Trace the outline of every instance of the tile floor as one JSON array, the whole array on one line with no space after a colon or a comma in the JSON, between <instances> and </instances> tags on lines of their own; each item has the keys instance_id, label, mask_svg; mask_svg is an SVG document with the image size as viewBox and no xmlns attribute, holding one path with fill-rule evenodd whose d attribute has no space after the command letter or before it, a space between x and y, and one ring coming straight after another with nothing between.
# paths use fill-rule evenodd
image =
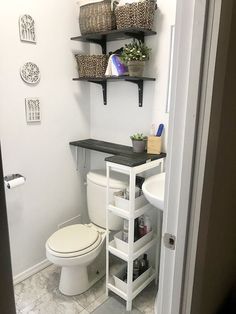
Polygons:
<instances>
[{"instance_id":1,"label":"tile floor","mask_svg":"<svg viewBox=\"0 0 236 314\"><path fill-rule=\"evenodd\" d=\"M114 295L107 297L105 294L105 277L96 283L96 284L83 294L72 297L63 296L58 289L59 281L59 270L56 266L52 265L15 286L15 297L17 314L75 314L79 313L84 314L92 313L97 314L121 314L126 313L124 301L119 299ZM157 291L155 284L151 283L148 287L141 292L135 299L133 303L133 310L127 313L138 314L154 314L154 302Z\"/></svg>"}]
</instances>

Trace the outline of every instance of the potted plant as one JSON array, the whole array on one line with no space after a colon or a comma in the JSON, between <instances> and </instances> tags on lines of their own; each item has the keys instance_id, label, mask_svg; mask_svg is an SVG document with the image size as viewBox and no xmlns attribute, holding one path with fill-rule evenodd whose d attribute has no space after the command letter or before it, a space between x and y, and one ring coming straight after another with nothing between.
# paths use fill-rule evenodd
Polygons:
<instances>
[{"instance_id":1,"label":"potted plant","mask_svg":"<svg viewBox=\"0 0 236 314\"><path fill-rule=\"evenodd\" d=\"M129 75L131 76L135 76L139 77L143 75L144 66L146 60L149 60L150 53L152 48L148 48L141 40L138 40L134 39L131 43L127 44L126 44L120 57L123 62L128 65Z\"/></svg>"},{"instance_id":2,"label":"potted plant","mask_svg":"<svg viewBox=\"0 0 236 314\"><path fill-rule=\"evenodd\" d=\"M137 133L131 136L130 137L132 141L133 149L133 151L139 153L144 152L146 147L146 143L147 137L145 136L141 133Z\"/></svg>"}]
</instances>

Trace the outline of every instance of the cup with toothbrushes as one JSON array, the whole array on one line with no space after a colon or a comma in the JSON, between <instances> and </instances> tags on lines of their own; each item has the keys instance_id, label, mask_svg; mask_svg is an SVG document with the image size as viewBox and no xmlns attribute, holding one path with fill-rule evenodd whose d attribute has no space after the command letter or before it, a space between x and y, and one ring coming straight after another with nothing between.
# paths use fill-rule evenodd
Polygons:
<instances>
[{"instance_id":1,"label":"cup with toothbrushes","mask_svg":"<svg viewBox=\"0 0 236 314\"><path fill-rule=\"evenodd\" d=\"M160 124L157 130L157 132L155 132L155 125L153 124L151 128L151 134L152 135L148 136L147 147L147 153L152 154L160 154L162 149L162 136L164 128L164 124Z\"/></svg>"}]
</instances>

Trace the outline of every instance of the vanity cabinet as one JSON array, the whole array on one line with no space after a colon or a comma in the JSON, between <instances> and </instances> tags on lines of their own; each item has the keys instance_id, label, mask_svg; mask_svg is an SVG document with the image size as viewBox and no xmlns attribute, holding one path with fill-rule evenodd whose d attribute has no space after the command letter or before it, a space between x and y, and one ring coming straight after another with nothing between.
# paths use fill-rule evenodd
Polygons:
<instances>
[{"instance_id":1,"label":"vanity cabinet","mask_svg":"<svg viewBox=\"0 0 236 314\"><path fill-rule=\"evenodd\" d=\"M135 196L136 176L140 173L159 166L163 167L163 158L155 160L135 166L129 166L114 162L116 156L112 157L106 158L107 179L107 196L106 219L106 230L107 234L106 241L106 283L107 295L109 290L114 292L126 301L126 310L129 311L132 309L132 301L151 281L156 280L157 284L159 264L159 255L160 249L157 249L157 253L155 258L155 262L138 277L133 281L134 265L134 261L152 247L158 247L158 243L160 243L161 229L161 219L158 220L157 232L155 233L151 231L139 239L135 241L134 237L135 219L146 213L152 209L152 205L147 202L144 196L145 195ZM113 171L122 173L129 176L129 200L123 199L123 201L119 203L119 208L114 196L109 198L109 187L110 173ZM111 213L118 216L128 221L128 242L122 241L121 232L115 235L118 239L115 240L111 232L109 232L109 214ZM110 253L125 262L119 266L111 276L110 273L110 257ZM127 269L127 279L125 282L122 276L125 271Z\"/></svg>"},{"instance_id":2,"label":"vanity cabinet","mask_svg":"<svg viewBox=\"0 0 236 314\"><path fill-rule=\"evenodd\" d=\"M131 29L115 30L91 34L84 35L82 36L72 37L71 40L97 44L101 46L102 52L103 54L107 54L107 42L121 40L131 38L135 38L144 42L145 36L157 35L155 31L148 30L144 30L133 28L129 28ZM143 104L143 97L144 81L155 81L155 78L147 77L118 76L111 76L109 77L97 78L89 77L77 78L73 78L74 81L87 81L92 83L99 84L102 88L103 97L103 101L104 105L107 105L107 82L117 82L122 80L136 84L138 89L138 104L141 108Z\"/></svg>"}]
</instances>

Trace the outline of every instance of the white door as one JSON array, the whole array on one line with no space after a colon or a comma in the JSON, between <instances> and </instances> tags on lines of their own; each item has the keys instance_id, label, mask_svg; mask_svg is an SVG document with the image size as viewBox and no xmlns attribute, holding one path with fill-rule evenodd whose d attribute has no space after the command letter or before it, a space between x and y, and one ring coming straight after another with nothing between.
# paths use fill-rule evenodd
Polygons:
<instances>
[{"instance_id":1,"label":"white door","mask_svg":"<svg viewBox=\"0 0 236 314\"><path fill-rule=\"evenodd\" d=\"M197 129L198 106L201 84L203 59L205 63L205 38L206 30L209 31L209 26L213 27L214 14L209 14L210 10L220 9L220 1L214 0L209 1L203 0L177 0L175 32L172 85L170 111L169 132L166 169L165 204L165 208L163 217L162 240L160 268L159 289L156 301L156 313L161 314L175 314L180 313L181 291L183 275L183 271L188 212L190 202L192 173L195 149L195 137ZM175 249L170 249L164 246L163 238L167 234L171 234L176 238L175 243ZM218 6L214 4L217 2Z\"/></svg>"}]
</instances>

